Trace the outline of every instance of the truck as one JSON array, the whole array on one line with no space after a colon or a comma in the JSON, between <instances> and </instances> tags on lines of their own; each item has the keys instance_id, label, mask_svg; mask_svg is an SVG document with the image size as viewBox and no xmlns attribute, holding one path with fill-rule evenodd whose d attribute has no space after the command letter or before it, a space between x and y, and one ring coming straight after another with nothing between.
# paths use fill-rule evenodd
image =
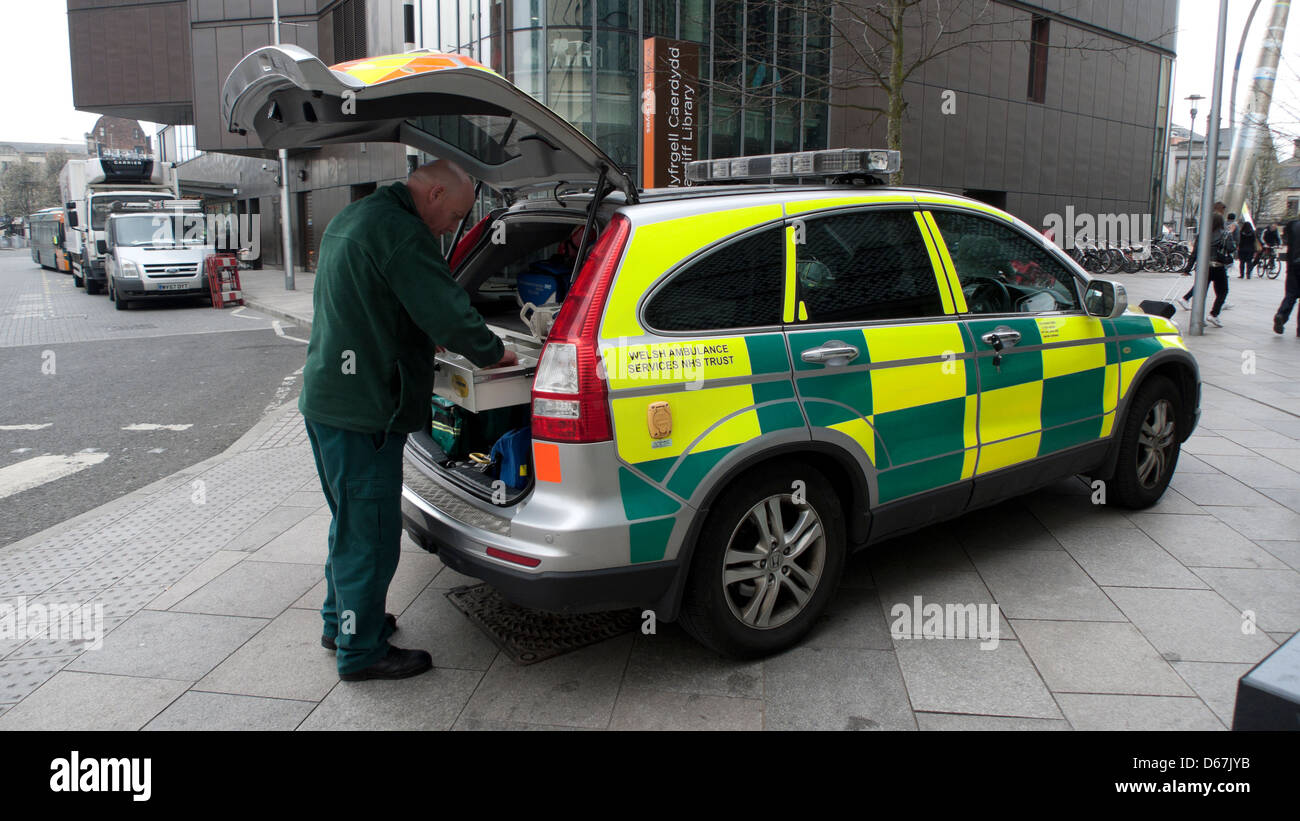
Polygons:
<instances>
[{"instance_id":1,"label":"truck","mask_svg":"<svg viewBox=\"0 0 1300 821\"><path fill-rule=\"evenodd\" d=\"M144 155L120 154L68 161L60 174L59 181L67 234L65 249L71 263L74 283L91 295L106 290L105 234L107 215L127 203L147 203L162 204L176 199L174 171L166 164Z\"/></svg>"}]
</instances>

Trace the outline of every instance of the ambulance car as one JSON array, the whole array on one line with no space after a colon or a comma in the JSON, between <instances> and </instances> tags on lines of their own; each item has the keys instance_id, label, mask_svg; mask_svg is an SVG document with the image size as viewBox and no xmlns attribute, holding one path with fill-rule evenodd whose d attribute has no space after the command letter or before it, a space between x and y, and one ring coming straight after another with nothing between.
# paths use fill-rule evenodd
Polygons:
<instances>
[{"instance_id":1,"label":"ambulance car","mask_svg":"<svg viewBox=\"0 0 1300 821\"><path fill-rule=\"evenodd\" d=\"M401 526L456 571L484 580L517 604L560 613L634 607L680 623L705 645L738 658L766 655L794 645L824 612L851 552L1079 474L1105 481L1107 504L1143 509L1160 499L1199 417L1199 371L1172 321L1130 308L1122 285L1093 278L1029 225L987 204L939 192L882 185L899 160L893 151L844 149L701 161L688 167L689 187L645 191L576 129L492 71L462 56L417 52L326 66L301 48L259 48L237 66L226 85L222 104L232 131L255 131L267 149L357 141L396 141L457 162L507 203L457 239L452 272L493 327L520 355L520 365L502 372L474 368L450 352L440 356L436 394L460 408L452 454L444 429L411 435L406 453ZM517 425L531 434L530 457L507 483L475 459ZM521 293L547 278L553 322L543 337L520 309Z\"/></svg>"}]
</instances>

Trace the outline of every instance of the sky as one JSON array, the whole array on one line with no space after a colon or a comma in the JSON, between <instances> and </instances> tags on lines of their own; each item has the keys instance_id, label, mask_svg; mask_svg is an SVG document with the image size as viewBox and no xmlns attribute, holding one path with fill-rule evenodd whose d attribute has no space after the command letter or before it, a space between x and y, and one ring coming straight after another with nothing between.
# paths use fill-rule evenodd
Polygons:
<instances>
[{"instance_id":1,"label":"sky","mask_svg":"<svg viewBox=\"0 0 1300 821\"><path fill-rule=\"evenodd\" d=\"M64 141L81 143L98 116L73 109L65 0L0 0L0 68L7 79L1 98L6 116L0 123L0 141ZM1172 100L1172 123L1188 126L1190 109L1184 98L1195 92L1209 98L1212 81L1218 0L1181 0L1179 25ZM1274 129L1290 136L1300 136L1300 4L1293 8L1269 121ZM1241 33L1254 0L1229 0L1229 21L1225 61L1223 122L1227 122L1226 99L1231 79L1231 69ZM1245 105L1250 75L1258 54L1259 43L1274 0L1262 0L1243 54L1238 99L1239 110ZM1197 131L1203 133L1210 100L1200 102ZM153 124L141 123L150 136L157 130ZM1281 140L1284 156L1289 156L1289 140Z\"/></svg>"}]
</instances>

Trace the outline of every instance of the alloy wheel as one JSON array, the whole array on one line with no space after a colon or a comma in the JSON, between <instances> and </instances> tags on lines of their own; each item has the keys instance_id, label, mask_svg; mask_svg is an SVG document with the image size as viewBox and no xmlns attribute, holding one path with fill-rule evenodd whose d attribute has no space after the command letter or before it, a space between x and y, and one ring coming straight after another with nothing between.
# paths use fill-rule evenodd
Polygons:
<instances>
[{"instance_id":1,"label":"alloy wheel","mask_svg":"<svg viewBox=\"0 0 1300 821\"><path fill-rule=\"evenodd\" d=\"M1175 425L1172 405L1167 399L1161 399L1152 406L1145 419L1139 432L1137 473L1139 483L1145 488L1150 489L1156 487L1163 479L1167 471L1174 442Z\"/></svg>"},{"instance_id":2,"label":"alloy wheel","mask_svg":"<svg viewBox=\"0 0 1300 821\"><path fill-rule=\"evenodd\" d=\"M749 628L772 629L787 623L801 612L812 598L821 579L826 561L826 535L818 513L807 503L796 503L791 493L769 496L753 506L734 529L725 553L722 580L723 594L733 615Z\"/></svg>"}]
</instances>

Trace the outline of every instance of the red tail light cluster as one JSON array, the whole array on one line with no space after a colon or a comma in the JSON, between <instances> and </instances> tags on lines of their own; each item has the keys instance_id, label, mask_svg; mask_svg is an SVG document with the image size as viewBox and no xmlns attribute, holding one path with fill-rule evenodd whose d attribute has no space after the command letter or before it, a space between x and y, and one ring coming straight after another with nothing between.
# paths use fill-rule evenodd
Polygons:
<instances>
[{"instance_id":1,"label":"red tail light cluster","mask_svg":"<svg viewBox=\"0 0 1300 821\"><path fill-rule=\"evenodd\" d=\"M532 393L532 435L534 439L570 442L594 442L612 440L612 425L609 417L607 384L603 376L597 339L598 329L613 278L630 233L630 223L622 215L615 215L592 249L555 320L540 358Z\"/></svg>"}]
</instances>

